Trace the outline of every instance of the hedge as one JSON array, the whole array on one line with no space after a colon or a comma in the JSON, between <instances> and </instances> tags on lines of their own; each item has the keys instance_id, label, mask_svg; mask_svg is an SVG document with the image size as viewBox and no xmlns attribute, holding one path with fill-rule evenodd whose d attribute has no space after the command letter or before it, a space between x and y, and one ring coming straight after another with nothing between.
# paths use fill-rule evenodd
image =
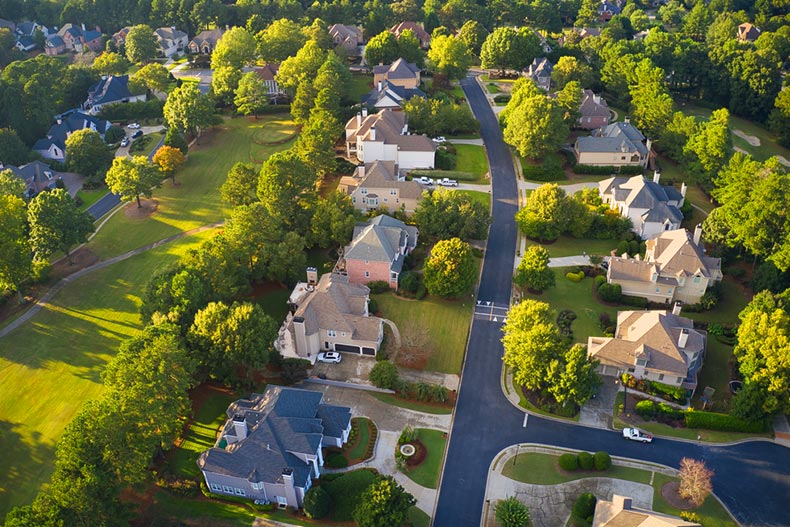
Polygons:
<instances>
[{"instance_id":1,"label":"hedge","mask_svg":"<svg viewBox=\"0 0 790 527\"><path fill-rule=\"evenodd\" d=\"M598 286L597 291L599 298L603 301L612 303L620 301L622 297L622 290L620 284L613 284L603 283Z\"/></svg>"},{"instance_id":2,"label":"hedge","mask_svg":"<svg viewBox=\"0 0 790 527\"><path fill-rule=\"evenodd\" d=\"M611 456L607 452L603 451L598 451L593 455L595 469L599 471L603 471L607 470L611 467L612 463Z\"/></svg>"},{"instance_id":3,"label":"hedge","mask_svg":"<svg viewBox=\"0 0 790 527\"><path fill-rule=\"evenodd\" d=\"M572 520L574 520L574 525L578 525L582 524L589 525L593 517L597 500L593 494L589 493L583 493L576 500L572 508Z\"/></svg>"},{"instance_id":4,"label":"hedge","mask_svg":"<svg viewBox=\"0 0 790 527\"><path fill-rule=\"evenodd\" d=\"M136 119L154 119L163 117L163 107L165 102L157 99L151 99L153 100L128 103L111 104L102 108L99 114L100 118L110 121L126 121Z\"/></svg>"},{"instance_id":5,"label":"hedge","mask_svg":"<svg viewBox=\"0 0 790 527\"><path fill-rule=\"evenodd\" d=\"M616 173L624 175L632 175L641 174L644 172L644 168L640 166L624 166L620 167L614 166L595 166L580 164L576 164L573 168L573 173L580 175L610 175Z\"/></svg>"},{"instance_id":6,"label":"hedge","mask_svg":"<svg viewBox=\"0 0 790 527\"><path fill-rule=\"evenodd\" d=\"M762 421L753 422L744 420L730 415L710 412L696 411L685 412L685 423L688 428L699 428L713 430L752 433L760 433L765 431L766 427L766 423Z\"/></svg>"},{"instance_id":7,"label":"hedge","mask_svg":"<svg viewBox=\"0 0 790 527\"><path fill-rule=\"evenodd\" d=\"M578 453L578 461L579 467L583 470L592 470L594 466L594 460L593 455L585 451L583 451Z\"/></svg>"},{"instance_id":8,"label":"hedge","mask_svg":"<svg viewBox=\"0 0 790 527\"><path fill-rule=\"evenodd\" d=\"M326 466L333 469L337 469L344 468L348 466L348 462L344 455L336 452L331 454L326 458L325 462Z\"/></svg>"},{"instance_id":9,"label":"hedge","mask_svg":"<svg viewBox=\"0 0 790 527\"><path fill-rule=\"evenodd\" d=\"M452 170L414 170L410 172L412 178L416 178L424 176L438 179L445 178L454 179L460 181L474 181L478 179L477 175L469 172Z\"/></svg>"},{"instance_id":10,"label":"hedge","mask_svg":"<svg viewBox=\"0 0 790 527\"><path fill-rule=\"evenodd\" d=\"M644 298L620 294L619 302L626 305L641 308L646 308L648 305L648 300Z\"/></svg>"},{"instance_id":11,"label":"hedge","mask_svg":"<svg viewBox=\"0 0 790 527\"><path fill-rule=\"evenodd\" d=\"M570 453L566 453L561 455L558 459L558 463L560 467L564 470L569 471L575 471L578 467L578 459L577 455Z\"/></svg>"},{"instance_id":12,"label":"hedge","mask_svg":"<svg viewBox=\"0 0 790 527\"><path fill-rule=\"evenodd\" d=\"M578 283L584 279L585 275L584 271L580 271L577 273L569 272L565 275L568 280Z\"/></svg>"}]
</instances>

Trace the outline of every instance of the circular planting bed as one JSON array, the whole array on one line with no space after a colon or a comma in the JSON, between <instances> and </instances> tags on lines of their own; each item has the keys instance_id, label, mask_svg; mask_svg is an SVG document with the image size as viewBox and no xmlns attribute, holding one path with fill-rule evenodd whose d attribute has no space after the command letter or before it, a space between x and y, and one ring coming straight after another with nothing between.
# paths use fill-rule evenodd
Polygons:
<instances>
[{"instance_id":1,"label":"circular planting bed","mask_svg":"<svg viewBox=\"0 0 790 527\"><path fill-rule=\"evenodd\" d=\"M410 457L413 456L416 452L416 448L411 444L405 444L400 447L400 453L406 457Z\"/></svg>"},{"instance_id":2,"label":"circular planting bed","mask_svg":"<svg viewBox=\"0 0 790 527\"><path fill-rule=\"evenodd\" d=\"M419 439L415 439L410 443L402 446L412 445L415 450L414 454L406 458L406 467L412 468L418 466L425 460L427 453L427 449Z\"/></svg>"},{"instance_id":3,"label":"circular planting bed","mask_svg":"<svg viewBox=\"0 0 790 527\"><path fill-rule=\"evenodd\" d=\"M682 498L679 494L679 481L671 481L664 484L661 489L662 497L673 507L680 510L690 510L695 508L694 504L689 500Z\"/></svg>"}]
</instances>

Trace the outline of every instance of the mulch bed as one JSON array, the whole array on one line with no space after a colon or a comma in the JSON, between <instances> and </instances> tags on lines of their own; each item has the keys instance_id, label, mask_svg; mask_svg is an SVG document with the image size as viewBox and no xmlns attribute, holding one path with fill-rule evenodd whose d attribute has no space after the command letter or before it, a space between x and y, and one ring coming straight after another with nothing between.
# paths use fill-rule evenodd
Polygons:
<instances>
[{"instance_id":1,"label":"mulch bed","mask_svg":"<svg viewBox=\"0 0 790 527\"><path fill-rule=\"evenodd\" d=\"M690 510L695 508L694 504L689 500L683 498L678 494L679 486L679 481L672 481L664 484L661 489L662 497L673 507L680 510Z\"/></svg>"},{"instance_id":2,"label":"mulch bed","mask_svg":"<svg viewBox=\"0 0 790 527\"><path fill-rule=\"evenodd\" d=\"M158 208L158 201L151 199L143 199L141 202L142 207L138 207L136 200L125 207L124 213L127 218L138 219L146 218L155 212Z\"/></svg>"},{"instance_id":3,"label":"mulch bed","mask_svg":"<svg viewBox=\"0 0 790 527\"><path fill-rule=\"evenodd\" d=\"M405 462L407 467L414 468L420 465L425 459L427 455L427 449L424 445L419 439L416 439L407 444L410 444L415 447L415 451L414 455L406 458Z\"/></svg>"}]
</instances>

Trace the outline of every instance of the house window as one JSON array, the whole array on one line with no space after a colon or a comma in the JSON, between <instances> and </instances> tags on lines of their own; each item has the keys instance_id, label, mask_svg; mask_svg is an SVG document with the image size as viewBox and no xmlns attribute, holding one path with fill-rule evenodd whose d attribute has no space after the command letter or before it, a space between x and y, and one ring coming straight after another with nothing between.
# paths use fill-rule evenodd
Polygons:
<instances>
[{"instance_id":1,"label":"house window","mask_svg":"<svg viewBox=\"0 0 790 527\"><path fill-rule=\"evenodd\" d=\"M644 359L637 359L636 364L639 366L645 366L646 364L646 360Z\"/></svg>"},{"instance_id":2,"label":"house window","mask_svg":"<svg viewBox=\"0 0 790 527\"><path fill-rule=\"evenodd\" d=\"M621 156L621 160L624 161L626 160L626 156Z\"/></svg>"},{"instance_id":3,"label":"house window","mask_svg":"<svg viewBox=\"0 0 790 527\"><path fill-rule=\"evenodd\" d=\"M367 194L367 190L366 188L362 188L360 191L363 195Z\"/></svg>"},{"instance_id":4,"label":"house window","mask_svg":"<svg viewBox=\"0 0 790 527\"><path fill-rule=\"evenodd\" d=\"M397 189L390 189L390 195L397 195Z\"/></svg>"},{"instance_id":5,"label":"house window","mask_svg":"<svg viewBox=\"0 0 790 527\"><path fill-rule=\"evenodd\" d=\"M677 383L680 384L683 382L683 377L677 377Z\"/></svg>"},{"instance_id":6,"label":"house window","mask_svg":"<svg viewBox=\"0 0 790 527\"><path fill-rule=\"evenodd\" d=\"M700 283L700 278L699 276L695 276L694 279L694 283L696 284Z\"/></svg>"},{"instance_id":7,"label":"house window","mask_svg":"<svg viewBox=\"0 0 790 527\"><path fill-rule=\"evenodd\" d=\"M213 483L212 482L211 487L212 491L219 492L223 491L222 490L222 488L219 484Z\"/></svg>"},{"instance_id":8,"label":"house window","mask_svg":"<svg viewBox=\"0 0 790 527\"><path fill-rule=\"evenodd\" d=\"M658 381L663 381L664 379L664 375L663 373L658 375Z\"/></svg>"},{"instance_id":9,"label":"house window","mask_svg":"<svg viewBox=\"0 0 790 527\"><path fill-rule=\"evenodd\" d=\"M246 493L244 489L236 488L234 488L234 493L237 495L242 496L246 496Z\"/></svg>"},{"instance_id":10,"label":"house window","mask_svg":"<svg viewBox=\"0 0 790 527\"><path fill-rule=\"evenodd\" d=\"M386 203L388 202L388 198L383 198L383 202Z\"/></svg>"},{"instance_id":11,"label":"house window","mask_svg":"<svg viewBox=\"0 0 790 527\"><path fill-rule=\"evenodd\" d=\"M656 293L660 293L660 288L657 287L656 289Z\"/></svg>"},{"instance_id":12,"label":"house window","mask_svg":"<svg viewBox=\"0 0 790 527\"><path fill-rule=\"evenodd\" d=\"M337 335L336 330L327 330L327 335L330 337L336 337Z\"/></svg>"},{"instance_id":13,"label":"house window","mask_svg":"<svg viewBox=\"0 0 790 527\"><path fill-rule=\"evenodd\" d=\"M341 337L346 337L346 332L341 332Z\"/></svg>"},{"instance_id":14,"label":"house window","mask_svg":"<svg viewBox=\"0 0 790 527\"><path fill-rule=\"evenodd\" d=\"M365 260L365 261L366 266L369 262L369 260Z\"/></svg>"},{"instance_id":15,"label":"house window","mask_svg":"<svg viewBox=\"0 0 790 527\"><path fill-rule=\"evenodd\" d=\"M255 490L261 490L263 487L263 482L252 482L251 485L252 489Z\"/></svg>"},{"instance_id":16,"label":"house window","mask_svg":"<svg viewBox=\"0 0 790 527\"><path fill-rule=\"evenodd\" d=\"M367 271L365 271L365 276L366 278L370 277L370 273Z\"/></svg>"},{"instance_id":17,"label":"house window","mask_svg":"<svg viewBox=\"0 0 790 527\"><path fill-rule=\"evenodd\" d=\"M356 204L355 203L357 202L356 197L352 197L352 203Z\"/></svg>"},{"instance_id":18,"label":"house window","mask_svg":"<svg viewBox=\"0 0 790 527\"><path fill-rule=\"evenodd\" d=\"M231 487L223 485L222 488L223 492L231 494L233 493L233 489Z\"/></svg>"}]
</instances>

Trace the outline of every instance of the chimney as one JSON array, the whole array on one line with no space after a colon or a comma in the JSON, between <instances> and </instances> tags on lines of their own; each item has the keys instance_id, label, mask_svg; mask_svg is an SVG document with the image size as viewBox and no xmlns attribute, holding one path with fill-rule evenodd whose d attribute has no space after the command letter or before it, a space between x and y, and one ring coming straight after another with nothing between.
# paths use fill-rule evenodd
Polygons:
<instances>
[{"instance_id":1,"label":"chimney","mask_svg":"<svg viewBox=\"0 0 790 527\"><path fill-rule=\"evenodd\" d=\"M672 314L678 316L680 315L682 308L681 304L680 302L676 302L673 307Z\"/></svg>"},{"instance_id":2,"label":"chimney","mask_svg":"<svg viewBox=\"0 0 790 527\"><path fill-rule=\"evenodd\" d=\"M245 416L241 414L234 414L232 420L236 436L239 442L240 441L246 438L248 431Z\"/></svg>"},{"instance_id":3,"label":"chimney","mask_svg":"<svg viewBox=\"0 0 790 527\"><path fill-rule=\"evenodd\" d=\"M376 129L375 127L371 127L370 132L370 140L372 141L376 141Z\"/></svg>"},{"instance_id":4,"label":"chimney","mask_svg":"<svg viewBox=\"0 0 790 527\"><path fill-rule=\"evenodd\" d=\"M367 107L363 107L362 112L362 117L366 117L368 116L368 112Z\"/></svg>"},{"instance_id":5,"label":"chimney","mask_svg":"<svg viewBox=\"0 0 790 527\"><path fill-rule=\"evenodd\" d=\"M701 224L697 224L694 231L693 237L693 241L695 245L699 246L701 241L702 231L702 226Z\"/></svg>"},{"instance_id":6,"label":"chimney","mask_svg":"<svg viewBox=\"0 0 790 527\"><path fill-rule=\"evenodd\" d=\"M614 509L618 511L621 510L631 510L632 506L632 498L619 495L613 495L612 502Z\"/></svg>"},{"instance_id":7,"label":"chimney","mask_svg":"<svg viewBox=\"0 0 790 527\"><path fill-rule=\"evenodd\" d=\"M660 172L657 170L654 171L653 180L652 178L653 183L658 184L660 179Z\"/></svg>"},{"instance_id":8,"label":"chimney","mask_svg":"<svg viewBox=\"0 0 790 527\"><path fill-rule=\"evenodd\" d=\"M357 166L357 172L358 176L360 179L364 179L366 170L364 164L361 164Z\"/></svg>"},{"instance_id":9,"label":"chimney","mask_svg":"<svg viewBox=\"0 0 790 527\"><path fill-rule=\"evenodd\" d=\"M382 90L382 83L380 80L378 83L378 92L381 92Z\"/></svg>"},{"instance_id":10,"label":"chimney","mask_svg":"<svg viewBox=\"0 0 790 527\"><path fill-rule=\"evenodd\" d=\"M309 267L306 269L307 281L309 285L316 285L318 281L318 277L317 268L313 267Z\"/></svg>"},{"instance_id":11,"label":"chimney","mask_svg":"<svg viewBox=\"0 0 790 527\"><path fill-rule=\"evenodd\" d=\"M688 329L684 328L683 328L680 333L678 340L678 347L682 349L686 346L688 340L689 334Z\"/></svg>"},{"instance_id":12,"label":"chimney","mask_svg":"<svg viewBox=\"0 0 790 527\"><path fill-rule=\"evenodd\" d=\"M309 357L308 344L306 336L305 320L304 317L299 316L292 319L294 330L294 342L297 356L302 357Z\"/></svg>"},{"instance_id":13,"label":"chimney","mask_svg":"<svg viewBox=\"0 0 790 527\"><path fill-rule=\"evenodd\" d=\"M681 196L685 197L687 190L687 186L685 182L683 184L682 182L681 191L680 189Z\"/></svg>"},{"instance_id":14,"label":"chimney","mask_svg":"<svg viewBox=\"0 0 790 527\"><path fill-rule=\"evenodd\" d=\"M634 260L638 262L641 261L641 257L639 253L637 253L634 258Z\"/></svg>"},{"instance_id":15,"label":"chimney","mask_svg":"<svg viewBox=\"0 0 790 527\"><path fill-rule=\"evenodd\" d=\"M626 124L629 124L630 122L630 117L628 116L624 116L624 121L622 121Z\"/></svg>"},{"instance_id":16,"label":"chimney","mask_svg":"<svg viewBox=\"0 0 790 527\"><path fill-rule=\"evenodd\" d=\"M362 121L362 117L361 113L358 112L356 115L356 126L358 130L361 126Z\"/></svg>"},{"instance_id":17,"label":"chimney","mask_svg":"<svg viewBox=\"0 0 790 527\"><path fill-rule=\"evenodd\" d=\"M82 31L84 32L86 31L86 27L84 23L82 23L81 26Z\"/></svg>"}]
</instances>

